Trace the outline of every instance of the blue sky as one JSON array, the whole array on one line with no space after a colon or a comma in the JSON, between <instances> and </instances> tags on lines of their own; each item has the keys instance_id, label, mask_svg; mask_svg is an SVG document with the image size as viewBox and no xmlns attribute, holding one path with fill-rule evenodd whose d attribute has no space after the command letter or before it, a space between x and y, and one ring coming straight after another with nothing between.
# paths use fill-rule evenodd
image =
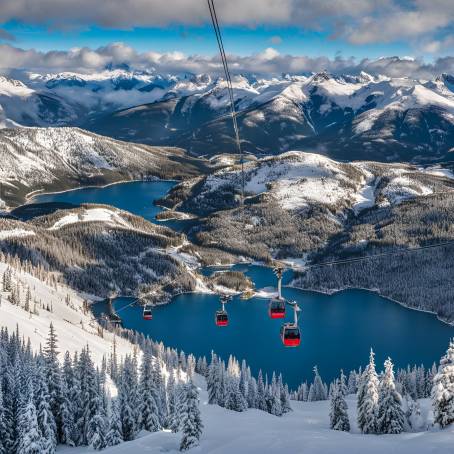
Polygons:
<instances>
[{"instance_id":1,"label":"blue sky","mask_svg":"<svg viewBox=\"0 0 454 454\"><path fill-rule=\"evenodd\" d=\"M217 52L216 41L210 25L188 27L181 25L173 25L157 28L106 29L95 25L73 30L52 30L42 26L33 26L11 21L2 27L15 37L14 45L26 49L32 48L43 51L66 50L77 47L87 47L95 49L113 42L122 42L141 52L151 51L166 52L180 51L188 55L196 54L211 55ZM313 57L321 55L333 58L338 55L345 57L353 56L359 59L395 55L401 56L418 54L417 50L405 42L377 43L358 45L352 44L342 39L331 39L331 30L323 31L306 30L295 26L281 27L267 27L223 26L222 31L227 51L236 55L245 56L260 52L269 47L273 47L283 54L302 55Z\"/></svg>"},{"instance_id":2,"label":"blue sky","mask_svg":"<svg viewBox=\"0 0 454 454\"><path fill-rule=\"evenodd\" d=\"M452 72L454 65L454 0L215 0L226 49L238 73L244 70L271 73L329 70L360 70L359 64L370 69L371 62L381 57L415 57L418 63L408 63L411 59L381 61L377 70L403 75L411 73L427 76L441 72ZM216 71L218 50L211 26L207 3L203 0L2 0L0 11L0 68L37 68L51 71L72 70L91 71L107 64L124 62L143 69L154 68L164 71Z\"/></svg>"}]
</instances>

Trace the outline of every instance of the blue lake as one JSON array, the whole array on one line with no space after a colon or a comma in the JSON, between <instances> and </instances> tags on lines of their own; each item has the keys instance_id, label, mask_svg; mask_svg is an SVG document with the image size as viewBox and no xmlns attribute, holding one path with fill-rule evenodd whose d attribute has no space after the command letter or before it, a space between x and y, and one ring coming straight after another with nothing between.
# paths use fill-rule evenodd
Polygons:
<instances>
[{"instance_id":1,"label":"blue lake","mask_svg":"<svg viewBox=\"0 0 454 454\"><path fill-rule=\"evenodd\" d=\"M280 321L269 319L267 313L267 301L262 299L243 300L236 298L227 306L230 322L229 327L219 328L214 325L214 312L219 306L219 299L216 295L188 294L176 296L171 304L155 308L153 321L143 321L141 308L133 306L121 311L131 300L127 298L117 298L115 306L122 318L124 327L140 331L156 340L189 353L209 356L212 349L227 360L230 353L241 359L245 358L255 373L261 368L268 373L275 371L282 372L287 383L294 389L302 380L312 379L312 367L317 364L324 379L328 381L337 376L341 368L347 371L366 364L371 346L375 351L377 362L380 366L389 355L398 367L422 363L429 366L445 352L450 338L454 336L454 328L439 321L431 314L410 310L370 292L361 290L349 290L337 293L331 296L284 287L283 293L286 298L297 301L302 309L300 324L302 331L302 342L299 348L289 349L282 346L279 336ZM132 212L152 221L159 209L153 205L153 200L162 196L173 186L173 182L133 182L101 188L89 188L57 194L41 195L35 198L36 202L103 203L110 204ZM259 266L238 264L235 269L245 271L258 288L276 285L272 270ZM288 271L284 277L284 284L290 281L292 274ZM207 268L201 271L207 275L215 269Z\"/></svg>"},{"instance_id":2,"label":"blue lake","mask_svg":"<svg viewBox=\"0 0 454 454\"><path fill-rule=\"evenodd\" d=\"M43 194L38 195L33 198L33 203L40 203L59 202L75 204L90 203L108 204L141 216L150 221L155 222L155 215L162 210L153 204L153 201L162 197L176 184L172 181L143 181L138 182L131 182L116 184L100 188L92 187L83 188L59 193Z\"/></svg>"}]
</instances>

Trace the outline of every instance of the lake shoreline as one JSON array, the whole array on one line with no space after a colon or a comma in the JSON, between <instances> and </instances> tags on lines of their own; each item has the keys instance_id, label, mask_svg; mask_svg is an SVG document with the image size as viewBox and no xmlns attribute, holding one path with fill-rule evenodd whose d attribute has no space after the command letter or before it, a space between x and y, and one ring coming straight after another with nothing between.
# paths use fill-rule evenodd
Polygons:
<instances>
[{"instance_id":1,"label":"lake shoreline","mask_svg":"<svg viewBox=\"0 0 454 454\"><path fill-rule=\"evenodd\" d=\"M47 191L43 189L34 190L30 192L25 195L25 199L26 203L15 208L19 208L33 202L33 199L38 196L43 196L63 194L69 192L87 189L102 189L116 185L123 184L142 182L162 182L177 183L179 180L167 179L161 179L157 177L156 178L146 179L148 180L140 179L136 179L122 180L116 181L101 185L85 185L67 189L59 191Z\"/></svg>"}]
</instances>

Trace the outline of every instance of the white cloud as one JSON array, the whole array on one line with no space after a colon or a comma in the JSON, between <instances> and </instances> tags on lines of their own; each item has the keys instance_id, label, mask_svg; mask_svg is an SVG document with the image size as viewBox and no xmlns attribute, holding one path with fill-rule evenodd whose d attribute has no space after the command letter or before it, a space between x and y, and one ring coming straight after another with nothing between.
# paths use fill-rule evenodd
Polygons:
<instances>
[{"instance_id":1,"label":"white cloud","mask_svg":"<svg viewBox=\"0 0 454 454\"><path fill-rule=\"evenodd\" d=\"M162 53L152 51L141 53L122 43L113 43L97 49L80 48L63 51L40 52L35 50L23 50L7 44L0 45L0 68L5 72L21 69L47 73L66 71L83 72L89 73L103 68L109 64L115 65L125 63L135 69L153 71L165 74L188 72L197 74L206 73L217 75L222 74L222 66L217 55L213 57L194 55L187 56L180 52ZM375 60L365 59L359 62L352 58L339 57L332 59L322 56L314 58L302 56L285 55L270 47L259 53L248 56L228 55L230 68L233 73L248 73L268 75L293 74L326 70L333 73L343 73L356 74L363 70L372 74L381 74L396 77L412 77L429 79L443 72L454 74L454 57L437 58L433 63L426 63L421 59L392 57Z\"/></svg>"},{"instance_id":2,"label":"white cloud","mask_svg":"<svg viewBox=\"0 0 454 454\"><path fill-rule=\"evenodd\" d=\"M449 34L454 25L454 0L368 0L231 0L216 2L220 24L251 26L260 25L291 25L307 29L324 30L335 30L332 37L341 37L357 44L388 42L399 39L418 39L430 37L433 41L437 32L443 31ZM102 27L115 28L126 28L156 26L160 27L175 24L197 25L209 22L209 13L205 0L127 0L76 0L0 0L0 23L15 20L30 24L38 24L56 28L86 27L96 24Z\"/></svg>"},{"instance_id":3,"label":"white cloud","mask_svg":"<svg viewBox=\"0 0 454 454\"><path fill-rule=\"evenodd\" d=\"M277 35L273 36L269 39L270 43L274 45L278 45L282 44L283 41L281 37Z\"/></svg>"}]
</instances>

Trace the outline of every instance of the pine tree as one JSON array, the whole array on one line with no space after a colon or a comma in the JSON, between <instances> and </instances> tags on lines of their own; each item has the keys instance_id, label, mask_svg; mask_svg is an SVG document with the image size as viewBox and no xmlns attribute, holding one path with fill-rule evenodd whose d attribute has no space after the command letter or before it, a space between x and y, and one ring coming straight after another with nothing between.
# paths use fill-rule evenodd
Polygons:
<instances>
[{"instance_id":1,"label":"pine tree","mask_svg":"<svg viewBox=\"0 0 454 454\"><path fill-rule=\"evenodd\" d=\"M6 438L7 430L5 410L4 406L2 386L1 385L2 381L2 377L0 375L0 454L6 454ZM0 357L1 359L1 355L0 353ZM1 344L0 347L1 349Z\"/></svg>"},{"instance_id":2,"label":"pine tree","mask_svg":"<svg viewBox=\"0 0 454 454\"><path fill-rule=\"evenodd\" d=\"M313 370L314 374L314 380L309 391L309 396L308 400L313 401L319 401L327 399L327 393L325 387L321 378L319 374L317 366L315 366Z\"/></svg>"},{"instance_id":3,"label":"pine tree","mask_svg":"<svg viewBox=\"0 0 454 454\"><path fill-rule=\"evenodd\" d=\"M257 404L257 384L256 379L252 377L249 382L248 385L247 401L249 409L250 408L256 408Z\"/></svg>"},{"instance_id":4,"label":"pine tree","mask_svg":"<svg viewBox=\"0 0 454 454\"><path fill-rule=\"evenodd\" d=\"M220 374L220 366L219 361L216 354L212 353L212 357L210 365L208 369L207 383L208 399L208 404L218 404L218 400L220 393L221 379Z\"/></svg>"},{"instance_id":5,"label":"pine tree","mask_svg":"<svg viewBox=\"0 0 454 454\"><path fill-rule=\"evenodd\" d=\"M159 398L159 391L152 372L152 357L150 352L146 351L142 360L139 387L139 394L141 397L141 401L139 407L140 427L145 430L152 432L160 430L161 426L160 421L158 404Z\"/></svg>"},{"instance_id":6,"label":"pine tree","mask_svg":"<svg viewBox=\"0 0 454 454\"><path fill-rule=\"evenodd\" d=\"M42 453L47 454L54 453L57 445L57 429L54 417L50 405L50 399L46 377L45 367L43 364L39 364L37 370L35 382L35 402L37 413L37 417L39 428L43 438L42 445Z\"/></svg>"},{"instance_id":7,"label":"pine tree","mask_svg":"<svg viewBox=\"0 0 454 454\"><path fill-rule=\"evenodd\" d=\"M77 441L75 431L76 430L75 423L75 418L77 399L76 382L72 365L72 361L69 352L66 352L64 359L62 377L62 400L60 414L61 412L62 435L62 443L66 444L70 446L75 446Z\"/></svg>"},{"instance_id":8,"label":"pine tree","mask_svg":"<svg viewBox=\"0 0 454 454\"><path fill-rule=\"evenodd\" d=\"M106 437L105 441L107 446L115 446L123 442L122 431L119 413L118 410L118 404L116 400L113 400L111 406L111 412L109 422L109 428Z\"/></svg>"},{"instance_id":9,"label":"pine tree","mask_svg":"<svg viewBox=\"0 0 454 454\"><path fill-rule=\"evenodd\" d=\"M45 450L39 428L37 418L36 409L33 401L32 394L31 394L21 416L20 424L22 428L19 439L18 452L21 454L42 454Z\"/></svg>"},{"instance_id":10,"label":"pine tree","mask_svg":"<svg viewBox=\"0 0 454 454\"><path fill-rule=\"evenodd\" d=\"M402 399L398 392L396 391L394 378L393 365L389 357L384 363L385 371L382 377L379 388L378 409L377 430L379 433L392 434L398 434L403 432L405 423L404 414L402 407Z\"/></svg>"},{"instance_id":11,"label":"pine tree","mask_svg":"<svg viewBox=\"0 0 454 454\"><path fill-rule=\"evenodd\" d=\"M371 348L369 364L362 375L358 391L358 398L357 402L358 412L357 416L358 420L358 426L362 433L377 433L377 414L378 394L379 380L375 369L374 354Z\"/></svg>"},{"instance_id":12,"label":"pine tree","mask_svg":"<svg viewBox=\"0 0 454 454\"><path fill-rule=\"evenodd\" d=\"M331 429L335 430L344 431L350 431L350 426L347 409L348 409L345 399L343 390L339 378L334 383L332 388L330 404L330 425Z\"/></svg>"},{"instance_id":13,"label":"pine tree","mask_svg":"<svg viewBox=\"0 0 454 454\"><path fill-rule=\"evenodd\" d=\"M265 398L265 385L263 381L263 377L262 372L260 369L259 371L257 383L256 402L256 408L263 411L268 411L268 410Z\"/></svg>"},{"instance_id":14,"label":"pine tree","mask_svg":"<svg viewBox=\"0 0 454 454\"><path fill-rule=\"evenodd\" d=\"M178 410L177 405L177 391L173 372L171 372L167 385L167 394L168 414L167 427L174 433L178 432L179 428L179 416L177 413Z\"/></svg>"},{"instance_id":15,"label":"pine tree","mask_svg":"<svg viewBox=\"0 0 454 454\"><path fill-rule=\"evenodd\" d=\"M350 371L348 379L348 394L356 394L357 390L357 376L356 371L352 370L354 371Z\"/></svg>"},{"instance_id":16,"label":"pine tree","mask_svg":"<svg viewBox=\"0 0 454 454\"><path fill-rule=\"evenodd\" d=\"M183 436L180 445L180 451L191 449L193 447L198 445L202 432L203 427L199 407L199 398L197 389L190 380L185 386L185 397L183 406L181 428Z\"/></svg>"},{"instance_id":17,"label":"pine tree","mask_svg":"<svg viewBox=\"0 0 454 454\"><path fill-rule=\"evenodd\" d=\"M45 361L45 372L48 389L49 399L49 405L55 421L57 441L62 439L61 405L62 403L61 376L58 358L58 352L57 337L52 322L50 325L49 332L43 354Z\"/></svg>"},{"instance_id":18,"label":"pine tree","mask_svg":"<svg viewBox=\"0 0 454 454\"><path fill-rule=\"evenodd\" d=\"M107 445L105 438L106 428L105 419L102 414L96 413L90 420L88 425L87 434L87 438L88 444L96 450L100 450L104 449Z\"/></svg>"},{"instance_id":19,"label":"pine tree","mask_svg":"<svg viewBox=\"0 0 454 454\"><path fill-rule=\"evenodd\" d=\"M225 408L239 412L245 411L247 408L247 403L244 398L239 389L239 382L237 378L231 376L227 376L227 397L225 405Z\"/></svg>"},{"instance_id":20,"label":"pine tree","mask_svg":"<svg viewBox=\"0 0 454 454\"><path fill-rule=\"evenodd\" d=\"M451 340L445 356L441 358L439 369L433 380L432 399L432 403L434 414L434 422L439 424L442 429L454 422L454 340Z\"/></svg>"},{"instance_id":21,"label":"pine tree","mask_svg":"<svg viewBox=\"0 0 454 454\"><path fill-rule=\"evenodd\" d=\"M411 398L408 394L405 398L405 405L406 411L405 409L406 426L406 430L412 431L418 431L422 429L424 422L424 420L421 414L421 409L419 403Z\"/></svg>"},{"instance_id":22,"label":"pine tree","mask_svg":"<svg viewBox=\"0 0 454 454\"><path fill-rule=\"evenodd\" d=\"M137 397L136 393L137 385L137 378L134 370L135 366L134 361L128 356L127 356L124 363L120 381L119 392L119 407L120 419L122 427L122 436L125 441L129 441L134 439L137 431L137 414L136 409Z\"/></svg>"},{"instance_id":23,"label":"pine tree","mask_svg":"<svg viewBox=\"0 0 454 454\"><path fill-rule=\"evenodd\" d=\"M292 409L290 403L290 399L288 387L286 384L284 387L283 381L281 373L279 376L278 383L281 405L282 414L288 413L288 412L292 411Z\"/></svg>"}]
</instances>

